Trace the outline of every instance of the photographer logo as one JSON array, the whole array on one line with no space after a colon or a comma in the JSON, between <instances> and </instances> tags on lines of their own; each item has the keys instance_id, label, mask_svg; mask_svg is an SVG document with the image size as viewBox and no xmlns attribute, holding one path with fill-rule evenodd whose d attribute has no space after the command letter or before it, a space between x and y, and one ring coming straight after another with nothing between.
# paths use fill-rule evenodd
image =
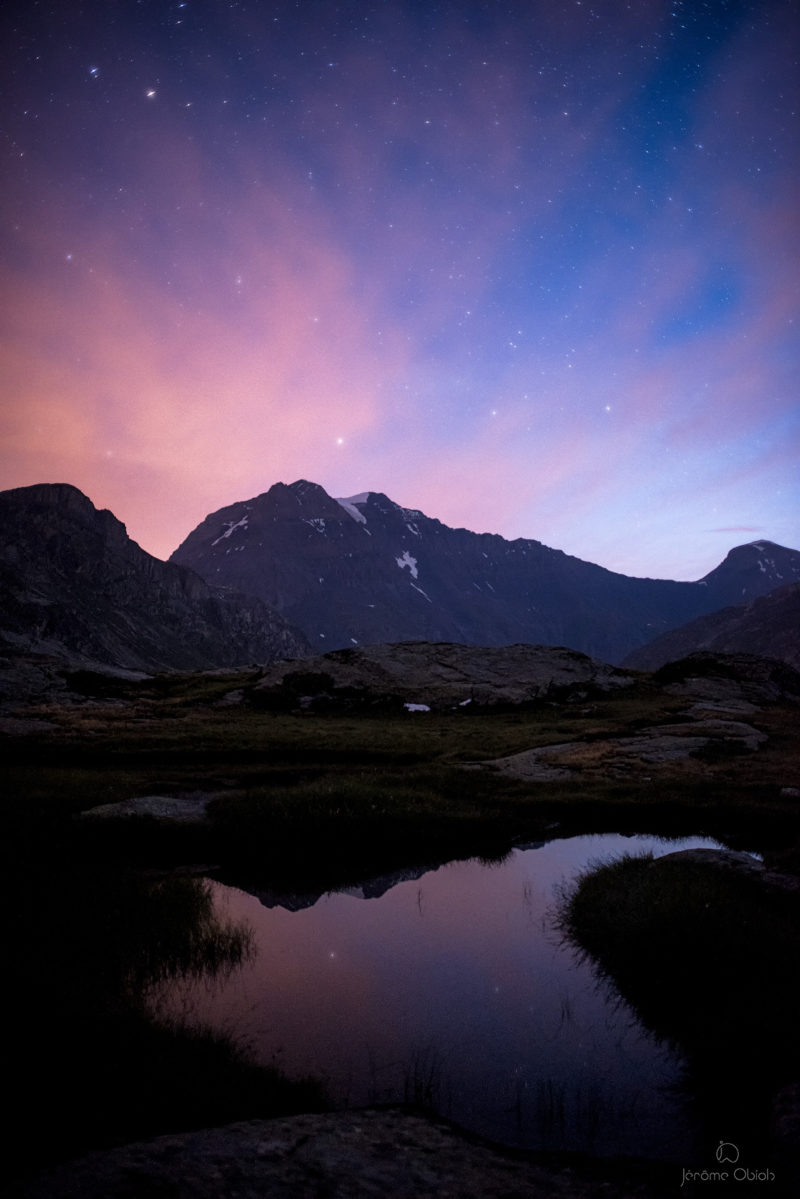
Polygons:
<instances>
[{"instance_id":1,"label":"photographer logo","mask_svg":"<svg viewBox=\"0 0 800 1199\"><path fill-rule=\"evenodd\" d=\"M718 1162L735 1164L739 1159L739 1149L733 1144L728 1142L720 1141L719 1145L716 1151L716 1158Z\"/></svg>"},{"instance_id":2,"label":"photographer logo","mask_svg":"<svg viewBox=\"0 0 800 1199\"><path fill-rule=\"evenodd\" d=\"M766 1168L755 1168L738 1165L740 1157L740 1151L737 1145L731 1142L721 1140L714 1154L719 1168L682 1169L681 1187L688 1183L766 1183L774 1182L776 1176L773 1170Z\"/></svg>"}]
</instances>

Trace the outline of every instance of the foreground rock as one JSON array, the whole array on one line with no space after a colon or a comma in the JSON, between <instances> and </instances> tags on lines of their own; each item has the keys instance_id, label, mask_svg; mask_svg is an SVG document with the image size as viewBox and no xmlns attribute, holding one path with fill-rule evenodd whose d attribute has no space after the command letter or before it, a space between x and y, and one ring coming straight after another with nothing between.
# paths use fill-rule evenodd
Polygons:
<instances>
[{"instance_id":1,"label":"foreground rock","mask_svg":"<svg viewBox=\"0 0 800 1199\"><path fill-rule=\"evenodd\" d=\"M80 812L78 817L83 820L126 819L146 817L171 824L202 824L206 820L208 803L215 797L215 793L195 792L176 796L152 795L134 797L123 801L98 805Z\"/></svg>"},{"instance_id":2,"label":"foreground rock","mask_svg":"<svg viewBox=\"0 0 800 1199\"><path fill-rule=\"evenodd\" d=\"M558 1199L629 1199L675 1194L682 1176L680 1167L643 1163L586 1163L559 1168L535 1163L532 1155L503 1150L473 1138L446 1123L398 1110L366 1110L245 1122L214 1129L165 1137L94 1155L62 1167L20 1191L21 1199L124 1199L164 1195L174 1199ZM693 1188L684 1186L680 1194L698 1194Z\"/></svg>"}]
</instances>

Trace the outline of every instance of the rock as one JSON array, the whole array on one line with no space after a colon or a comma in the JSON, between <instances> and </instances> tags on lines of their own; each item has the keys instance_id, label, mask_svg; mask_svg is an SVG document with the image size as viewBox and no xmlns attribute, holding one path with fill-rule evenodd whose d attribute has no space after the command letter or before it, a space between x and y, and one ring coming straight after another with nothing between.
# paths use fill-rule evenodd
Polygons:
<instances>
[{"instance_id":1,"label":"rock","mask_svg":"<svg viewBox=\"0 0 800 1199\"><path fill-rule=\"evenodd\" d=\"M669 663L655 671L653 681L669 693L719 705L750 703L760 706L767 702L798 702L800 698L800 672L785 663L773 659L740 653L722 653L702 651Z\"/></svg>"},{"instance_id":2,"label":"rock","mask_svg":"<svg viewBox=\"0 0 800 1199\"><path fill-rule=\"evenodd\" d=\"M693 862L725 870L732 870L757 876L762 876L764 872L764 863L745 852L726 849L700 848L690 848L663 855L653 861L656 866L672 861L680 861Z\"/></svg>"},{"instance_id":3,"label":"rock","mask_svg":"<svg viewBox=\"0 0 800 1199\"><path fill-rule=\"evenodd\" d=\"M437 709L463 707L469 704L491 705L551 699L567 700L576 693L605 692L632 686L633 676L571 649L533 645L517 645L502 647L479 647L450 643L403 642L341 650L295 662L279 662L267 668L253 690L253 697L262 702L312 707L316 704L393 702L400 709L405 703Z\"/></svg>"},{"instance_id":4,"label":"rock","mask_svg":"<svg viewBox=\"0 0 800 1199\"><path fill-rule=\"evenodd\" d=\"M21 1190L18 1199L129 1199L168 1196L172 1199L410 1199L630 1199L674 1195L681 1170L650 1163L577 1163L560 1167L537 1163L535 1155L501 1149L443 1122L401 1110L366 1110L243 1122L220 1128L169 1136L93 1155L53 1170Z\"/></svg>"},{"instance_id":5,"label":"rock","mask_svg":"<svg viewBox=\"0 0 800 1199\"><path fill-rule=\"evenodd\" d=\"M758 879L764 886L776 888L788 892L800 891L800 876L767 869L762 861L745 852L726 849L692 848L664 855L654 860L653 865L658 867L662 864L675 860L694 862L716 869L727 870L734 870Z\"/></svg>"},{"instance_id":6,"label":"rock","mask_svg":"<svg viewBox=\"0 0 800 1199\"><path fill-rule=\"evenodd\" d=\"M123 820L139 817L152 817L161 822L176 824L199 823L205 822L207 805L215 794L198 792L182 796L169 796L151 795L132 798L121 802L99 805L79 813L80 819L105 820Z\"/></svg>"},{"instance_id":7,"label":"rock","mask_svg":"<svg viewBox=\"0 0 800 1199\"><path fill-rule=\"evenodd\" d=\"M711 747L725 747L728 752L754 752L767 740L766 734L743 722L710 718L704 718L685 722L647 728L635 735L562 743L535 748L505 757L469 765L493 769L516 778L538 781L565 779L574 776L578 772L598 772L616 776L639 771L643 764L650 766L690 759ZM702 709L697 715L707 717L706 709Z\"/></svg>"}]
</instances>

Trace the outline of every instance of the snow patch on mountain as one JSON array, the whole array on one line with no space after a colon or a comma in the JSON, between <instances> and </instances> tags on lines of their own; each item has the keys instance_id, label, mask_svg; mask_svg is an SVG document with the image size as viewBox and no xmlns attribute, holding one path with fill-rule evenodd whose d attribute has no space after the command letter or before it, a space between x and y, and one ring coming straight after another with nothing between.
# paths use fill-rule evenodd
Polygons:
<instances>
[{"instance_id":1,"label":"snow patch on mountain","mask_svg":"<svg viewBox=\"0 0 800 1199\"><path fill-rule=\"evenodd\" d=\"M402 569L408 567L410 571L412 578L416 579L418 575L417 560L411 556L407 550L405 550L402 557L396 558L397 566Z\"/></svg>"},{"instance_id":2,"label":"snow patch on mountain","mask_svg":"<svg viewBox=\"0 0 800 1199\"><path fill-rule=\"evenodd\" d=\"M246 513L238 522L224 522L227 526L226 530L215 540L211 543L214 547L222 540L230 537L234 531L240 528L246 529L248 526L248 517Z\"/></svg>"},{"instance_id":3,"label":"snow patch on mountain","mask_svg":"<svg viewBox=\"0 0 800 1199\"><path fill-rule=\"evenodd\" d=\"M363 524L367 524L367 518L356 505L366 503L369 497L370 492L365 492L354 496L345 498L340 498L336 497L336 502L356 521Z\"/></svg>"}]
</instances>

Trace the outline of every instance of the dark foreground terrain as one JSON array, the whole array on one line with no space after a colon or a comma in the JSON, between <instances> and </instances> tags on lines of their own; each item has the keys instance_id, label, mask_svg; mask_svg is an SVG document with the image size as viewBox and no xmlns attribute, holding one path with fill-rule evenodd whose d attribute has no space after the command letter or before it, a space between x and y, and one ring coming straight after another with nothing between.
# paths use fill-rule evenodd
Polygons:
<instances>
[{"instance_id":1,"label":"dark foreground terrain","mask_svg":"<svg viewBox=\"0 0 800 1199\"><path fill-rule=\"evenodd\" d=\"M763 950L769 958L795 951L797 893L791 889L800 861L800 766L796 734L800 680L790 668L762 660L701 655L648 675L577 678L531 690L527 699L438 693L431 703L418 687L413 700L379 686L298 669L124 679L85 671L64 676L57 690L19 707L8 701L2 721L7 867L14 920L9 940L14 1004L10 1090L17 1097L11 1172L21 1179L54 1162L140 1138L256 1117L325 1110L325 1090L311 1079L294 1083L251 1065L236 1041L154 1022L147 995L164 978L225 972L250 952L247 930L219 925L202 876L216 876L246 888L322 890L394 870L466 856L500 857L516 843L599 830L712 835L734 849L762 854L769 873L788 879L779 902L788 932ZM700 1010L720 1001L698 974L692 1003ZM735 944L740 920L724 894L720 901ZM359 1195L406 1192L330 1189L299 1194ZM642 995L658 967L641 958ZM588 948L616 981L600 941ZM673 1024L655 1030L680 1042L686 1030ZM785 1136L774 1152L787 1178ZM733 1014L731 1038L750 1035ZM732 970L730 989L747 974Z\"/></svg>"}]
</instances>

